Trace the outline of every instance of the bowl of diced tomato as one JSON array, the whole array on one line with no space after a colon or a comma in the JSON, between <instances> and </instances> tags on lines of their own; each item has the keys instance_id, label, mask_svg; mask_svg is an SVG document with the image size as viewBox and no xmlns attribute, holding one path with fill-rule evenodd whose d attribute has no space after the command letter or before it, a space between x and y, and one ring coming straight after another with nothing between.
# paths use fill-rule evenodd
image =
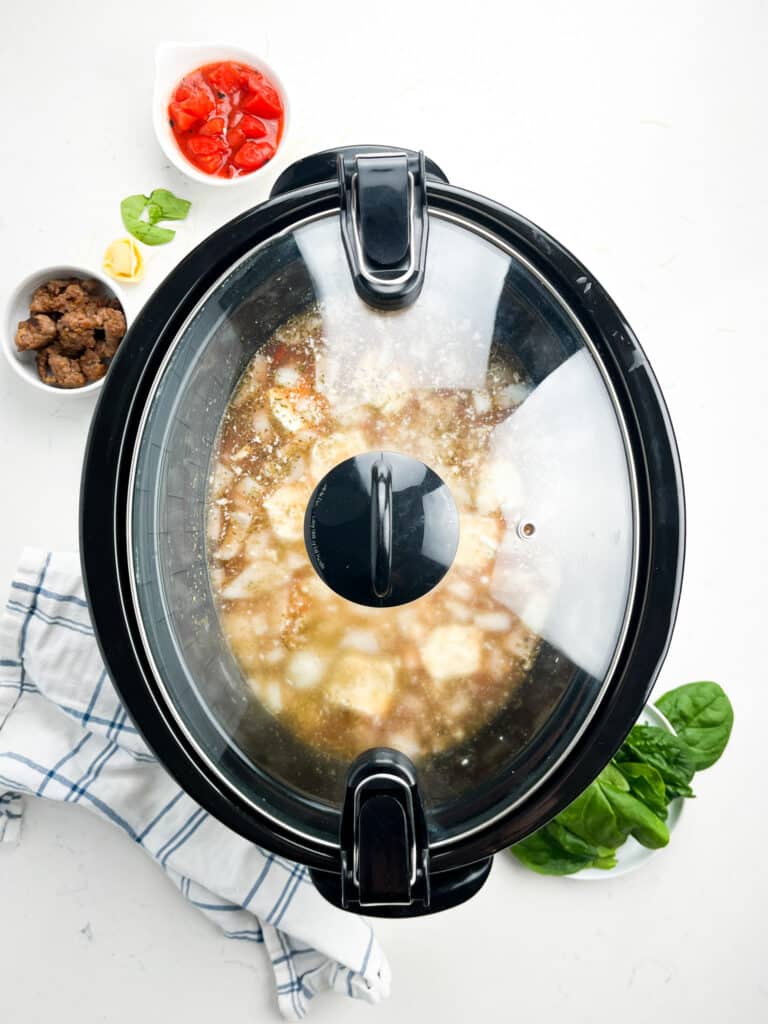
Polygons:
<instances>
[{"instance_id":1,"label":"bowl of diced tomato","mask_svg":"<svg viewBox=\"0 0 768 1024\"><path fill-rule=\"evenodd\" d=\"M285 89L277 74L260 58L241 48L207 44L162 44L157 51L154 109L154 125L158 140L167 157L184 173L195 180L217 186L233 185L251 180L270 164L284 140L288 124L288 105Z\"/></svg>"}]
</instances>

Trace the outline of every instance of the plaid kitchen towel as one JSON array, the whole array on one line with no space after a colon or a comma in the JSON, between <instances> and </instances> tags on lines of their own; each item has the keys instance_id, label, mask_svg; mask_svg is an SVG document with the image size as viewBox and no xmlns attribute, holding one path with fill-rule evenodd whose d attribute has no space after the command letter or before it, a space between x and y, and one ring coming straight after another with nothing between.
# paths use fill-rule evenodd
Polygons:
<instances>
[{"instance_id":1,"label":"plaid kitchen towel","mask_svg":"<svg viewBox=\"0 0 768 1024\"><path fill-rule=\"evenodd\" d=\"M367 920L333 908L315 890L305 868L258 848L231 831L195 804L173 781L143 743L116 694L101 662L89 617L76 555L26 550L21 559L0 628L0 842L19 839L24 795L81 804L114 824L155 859L184 896L232 939L263 943L274 969L279 1007L288 1021L303 1018L314 995L328 989L375 1004L389 993L389 967Z\"/></svg>"}]
</instances>

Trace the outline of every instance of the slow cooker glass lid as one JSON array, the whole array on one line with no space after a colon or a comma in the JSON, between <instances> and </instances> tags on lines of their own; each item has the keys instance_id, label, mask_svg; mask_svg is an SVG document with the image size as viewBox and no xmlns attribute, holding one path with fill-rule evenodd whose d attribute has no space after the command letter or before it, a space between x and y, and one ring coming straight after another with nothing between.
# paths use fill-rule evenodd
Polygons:
<instances>
[{"instance_id":1,"label":"slow cooker glass lid","mask_svg":"<svg viewBox=\"0 0 768 1024\"><path fill-rule=\"evenodd\" d=\"M229 270L201 300L175 340L155 381L135 450L127 540L141 636L162 698L212 776L259 812L320 843L335 843L347 769L355 751L382 744L400 749L415 761L433 843L452 841L523 799L567 754L603 695L623 636L633 586L636 530L633 475L620 410L596 354L572 313L522 257L469 224L432 211L425 283L417 302L398 312L380 312L363 303L354 290L340 240L338 217L332 213L304 223L258 246ZM278 457L292 446L295 493L310 492L330 467L328 458L392 451L416 457L441 476L459 513L460 551L442 580L427 595L397 608L360 608L319 584L302 538L285 537L270 516L251 548L280 569L266 593L225 598L226 588L249 566L216 559L223 535L211 530L210 491L227 406L253 359L267 354L271 378L252 397L254 415L266 414ZM285 326L314 346L311 386L324 416L295 430L264 395L273 388L293 388L290 372L276 381L275 355ZM319 625L304 641L286 643L270 615L289 600L294 576L309 579ZM231 624L266 612L272 659L266 665L244 659ZM313 695L296 704L296 658L318 641L325 671ZM338 643L330 643L323 619L341 622ZM254 429L253 450L254 468L265 458ZM328 457L312 458L324 444Z\"/></svg>"}]
</instances>

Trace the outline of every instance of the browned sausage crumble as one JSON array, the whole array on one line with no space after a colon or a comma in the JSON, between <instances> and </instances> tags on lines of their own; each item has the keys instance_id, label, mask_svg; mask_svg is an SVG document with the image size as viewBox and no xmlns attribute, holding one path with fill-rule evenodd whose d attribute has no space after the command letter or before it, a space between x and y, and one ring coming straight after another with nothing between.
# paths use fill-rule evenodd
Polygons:
<instances>
[{"instance_id":1,"label":"browned sausage crumble","mask_svg":"<svg viewBox=\"0 0 768 1024\"><path fill-rule=\"evenodd\" d=\"M56 323L50 316L43 314L34 314L27 320L19 324L16 336L16 344L19 351L30 350L39 350L55 340L57 330Z\"/></svg>"},{"instance_id":2,"label":"browned sausage crumble","mask_svg":"<svg viewBox=\"0 0 768 1024\"><path fill-rule=\"evenodd\" d=\"M51 280L38 288L31 298L29 319L19 323L15 339L18 351L35 351L38 374L44 383L59 388L78 388L102 378L126 331L125 316L118 301L104 294L99 281L73 278Z\"/></svg>"}]
</instances>

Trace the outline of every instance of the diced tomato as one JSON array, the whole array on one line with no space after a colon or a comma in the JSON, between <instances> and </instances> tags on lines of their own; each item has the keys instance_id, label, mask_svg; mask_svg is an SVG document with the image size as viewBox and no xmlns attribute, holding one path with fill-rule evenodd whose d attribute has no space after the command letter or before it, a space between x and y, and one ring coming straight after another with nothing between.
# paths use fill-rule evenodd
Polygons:
<instances>
[{"instance_id":1,"label":"diced tomato","mask_svg":"<svg viewBox=\"0 0 768 1024\"><path fill-rule=\"evenodd\" d=\"M207 138L203 135L191 135L188 139L186 143L189 148L190 153L194 153L196 157L206 157L213 153L224 153L226 150L226 143L223 138Z\"/></svg>"},{"instance_id":2,"label":"diced tomato","mask_svg":"<svg viewBox=\"0 0 768 1024\"><path fill-rule=\"evenodd\" d=\"M169 115L175 129L185 132L196 126L201 119L197 116L186 111L180 103L172 102L169 106Z\"/></svg>"},{"instance_id":3,"label":"diced tomato","mask_svg":"<svg viewBox=\"0 0 768 1024\"><path fill-rule=\"evenodd\" d=\"M202 119L206 118L213 110L215 105L214 100L207 90L201 89L195 91L181 102L181 106L189 113L197 116Z\"/></svg>"},{"instance_id":4,"label":"diced tomato","mask_svg":"<svg viewBox=\"0 0 768 1024\"><path fill-rule=\"evenodd\" d=\"M238 126L248 138L261 138L267 135L267 127L262 120L249 114L245 114L239 122Z\"/></svg>"},{"instance_id":5,"label":"diced tomato","mask_svg":"<svg viewBox=\"0 0 768 1024\"><path fill-rule=\"evenodd\" d=\"M264 80L258 83L258 88L248 93L240 105L242 110L258 116L272 119L280 117L283 111L282 101L276 90Z\"/></svg>"},{"instance_id":6,"label":"diced tomato","mask_svg":"<svg viewBox=\"0 0 768 1024\"><path fill-rule=\"evenodd\" d=\"M195 156L207 156L226 152L228 149L227 143L222 138L208 137L200 135L193 135L187 141L187 149Z\"/></svg>"},{"instance_id":7,"label":"diced tomato","mask_svg":"<svg viewBox=\"0 0 768 1024\"><path fill-rule=\"evenodd\" d=\"M214 136L223 135L225 128L225 121L223 117L212 117L203 125L199 128L199 134L203 136Z\"/></svg>"},{"instance_id":8,"label":"diced tomato","mask_svg":"<svg viewBox=\"0 0 768 1024\"><path fill-rule=\"evenodd\" d=\"M242 87L251 91L256 91L264 80L264 75L260 72L248 67L243 67L240 72L240 78Z\"/></svg>"},{"instance_id":9,"label":"diced tomato","mask_svg":"<svg viewBox=\"0 0 768 1024\"><path fill-rule=\"evenodd\" d=\"M191 159L194 165L204 172L211 175L215 175L220 171L224 159L221 154L214 154L206 156L196 156Z\"/></svg>"},{"instance_id":10,"label":"diced tomato","mask_svg":"<svg viewBox=\"0 0 768 1024\"><path fill-rule=\"evenodd\" d=\"M238 126L228 131L226 136L227 142L233 152L237 151L246 140L246 135Z\"/></svg>"},{"instance_id":11,"label":"diced tomato","mask_svg":"<svg viewBox=\"0 0 768 1024\"><path fill-rule=\"evenodd\" d=\"M242 145L233 158L233 163L243 170L248 171L256 170L269 160L271 159L275 151L274 147L269 143L248 141Z\"/></svg>"},{"instance_id":12,"label":"diced tomato","mask_svg":"<svg viewBox=\"0 0 768 1024\"><path fill-rule=\"evenodd\" d=\"M241 88L241 82L240 73L236 65L230 62L224 62L216 66L207 73L208 80L215 89L230 95L237 91Z\"/></svg>"},{"instance_id":13,"label":"diced tomato","mask_svg":"<svg viewBox=\"0 0 768 1024\"><path fill-rule=\"evenodd\" d=\"M283 131L284 112L281 96L263 73L238 62L226 61L209 64L192 71L180 81L171 98L168 114L174 136L181 150L194 165L206 173L231 178L253 172L273 157Z\"/></svg>"},{"instance_id":14,"label":"diced tomato","mask_svg":"<svg viewBox=\"0 0 768 1024\"><path fill-rule=\"evenodd\" d=\"M225 140L221 138L199 135L191 135L186 142L187 153L194 164L207 173L212 174L217 173L227 160L230 150Z\"/></svg>"}]
</instances>

